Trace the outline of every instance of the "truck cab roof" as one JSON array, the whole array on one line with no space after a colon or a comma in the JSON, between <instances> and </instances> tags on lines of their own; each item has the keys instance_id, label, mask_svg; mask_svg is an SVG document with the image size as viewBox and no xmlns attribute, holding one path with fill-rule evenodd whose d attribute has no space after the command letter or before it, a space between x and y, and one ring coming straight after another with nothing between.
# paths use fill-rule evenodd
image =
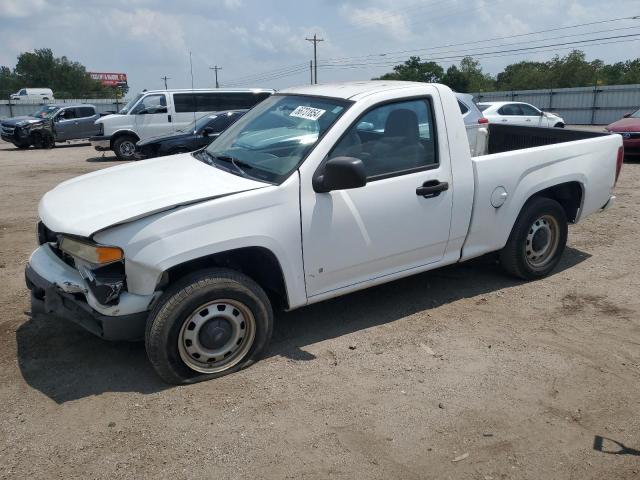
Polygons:
<instances>
[{"instance_id":1,"label":"truck cab roof","mask_svg":"<svg viewBox=\"0 0 640 480\"><path fill-rule=\"evenodd\" d=\"M383 92L393 90L423 87L428 84L421 82L382 80L373 80L371 81L360 81L333 83L310 85L288 88L278 92L283 94L320 96L346 99L355 101L369 95Z\"/></svg>"}]
</instances>

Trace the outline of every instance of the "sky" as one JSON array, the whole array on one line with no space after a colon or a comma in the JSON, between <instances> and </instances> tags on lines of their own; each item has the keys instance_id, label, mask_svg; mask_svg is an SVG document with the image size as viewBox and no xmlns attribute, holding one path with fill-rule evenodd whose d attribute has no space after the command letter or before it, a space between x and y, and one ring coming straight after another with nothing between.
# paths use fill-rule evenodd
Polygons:
<instances>
[{"instance_id":1,"label":"sky","mask_svg":"<svg viewBox=\"0 0 640 480\"><path fill-rule=\"evenodd\" d=\"M324 40L318 44L318 82L370 79L389 71L411 55L437 60L445 69L465 54L476 55L486 72L495 74L510 63L522 60L546 60L557 54L564 55L572 48L584 49L589 59L599 58L607 63L640 57L640 0L305 0L54 0L0 0L0 64L14 68L19 53L43 47L51 48L56 56L64 56L82 63L90 71L123 72L128 75L131 95L143 89L162 88L165 74L170 88L189 88L191 84L189 51L192 57L194 87L214 87L213 65L220 65L219 80L221 86L282 88L310 82L309 62L313 55L313 44L305 39L316 34ZM586 39L601 39L590 45L556 45ZM637 15L639 19L607 21ZM586 23L594 24L578 28L563 28ZM544 46L539 52L521 49ZM528 33L553 30L533 35Z\"/></svg>"}]
</instances>

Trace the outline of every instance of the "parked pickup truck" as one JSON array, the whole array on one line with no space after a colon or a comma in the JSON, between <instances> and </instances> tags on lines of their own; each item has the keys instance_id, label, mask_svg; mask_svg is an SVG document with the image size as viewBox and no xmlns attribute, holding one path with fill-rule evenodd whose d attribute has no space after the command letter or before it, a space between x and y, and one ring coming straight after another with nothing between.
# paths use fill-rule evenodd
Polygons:
<instances>
[{"instance_id":1,"label":"parked pickup truck","mask_svg":"<svg viewBox=\"0 0 640 480\"><path fill-rule=\"evenodd\" d=\"M486 155L471 157L462 116L454 93L444 85L406 82L375 81L299 87L278 92L252 109L203 150L98 171L66 181L44 195L39 205L38 246L26 265L27 286L32 290L33 310L70 318L104 339L145 339L148 356L159 375L169 383L187 383L220 376L250 365L265 351L273 331L273 307L290 310L396 279L495 252L507 273L523 279L537 279L549 274L559 262L567 239L567 226L613 204L612 192L622 165L622 140L619 135L491 124Z\"/></svg>"},{"instance_id":2,"label":"parked pickup truck","mask_svg":"<svg viewBox=\"0 0 640 480\"><path fill-rule=\"evenodd\" d=\"M30 115L6 119L0 122L0 135L3 140L13 143L17 148L25 149L33 145L38 148L52 148L56 142L62 142L77 139L86 139L98 133L98 128L94 123L101 117L94 106L89 104L65 105L47 105L43 106Z\"/></svg>"}]
</instances>

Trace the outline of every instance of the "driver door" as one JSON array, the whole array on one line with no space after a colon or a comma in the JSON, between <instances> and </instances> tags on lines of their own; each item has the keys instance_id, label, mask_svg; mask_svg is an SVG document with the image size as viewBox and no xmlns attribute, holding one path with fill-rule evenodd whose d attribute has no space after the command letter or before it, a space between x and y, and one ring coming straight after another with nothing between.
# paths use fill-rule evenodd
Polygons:
<instances>
[{"instance_id":1,"label":"driver door","mask_svg":"<svg viewBox=\"0 0 640 480\"><path fill-rule=\"evenodd\" d=\"M451 174L448 159L439 152L431 97L407 101L401 101L372 108L355 122L329 154L328 159L345 156L359 158L365 166L368 181L364 187L319 193L306 183L301 187L308 190L302 196L302 222L305 277L308 298L333 296L337 291L353 289L381 278L442 260L449 237L453 193L451 189ZM434 195L422 195L420 187L437 186L443 187Z\"/></svg>"},{"instance_id":2,"label":"driver door","mask_svg":"<svg viewBox=\"0 0 640 480\"><path fill-rule=\"evenodd\" d=\"M66 108L57 113L54 121L55 135L56 141L65 141L74 138L74 133L78 128L78 121L75 107L69 107L71 108Z\"/></svg>"},{"instance_id":3,"label":"driver door","mask_svg":"<svg viewBox=\"0 0 640 480\"><path fill-rule=\"evenodd\" d=\"M170 134L173 130L172 117L168 111L166 94L150 94L141 99L132 112L136 120L136 132L141 140L148 138Z\"/></svg>"}]
</instances>

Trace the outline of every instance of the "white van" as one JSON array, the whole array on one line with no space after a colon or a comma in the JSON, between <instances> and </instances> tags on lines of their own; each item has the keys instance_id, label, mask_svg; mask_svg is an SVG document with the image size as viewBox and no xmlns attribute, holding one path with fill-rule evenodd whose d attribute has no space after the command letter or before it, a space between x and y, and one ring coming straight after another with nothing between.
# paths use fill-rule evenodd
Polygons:
<instances>
[{"instance_id":1,"label":"white van","mask_svg":"<svg viewBox=\"0 0 640 480\"><path fill-rule=\"evenodd\" d=\"M26 102L43 101L53 101L54 99L53 93L51 89L47 88L23 88L16 93L10 95L10 99L14 101Z\"/></svg>"},{"instance_id":2,"label":"white van","mask_svg":"<svg viewBox=\"0 0 640 480\"><path fill-rule=\"evenodd\" d=\"M135 142L153 137L169 135L186 127L197 118L217 111L243 109L249 109L275 92L270 89L217 89L192 89L143 91L132 100L118 113L103 117L96 122L99 128L100 134L90 139L93 146L99 151L113 150L121 160L130 160L135 158Z\"/></svg>"}]
</instances>

